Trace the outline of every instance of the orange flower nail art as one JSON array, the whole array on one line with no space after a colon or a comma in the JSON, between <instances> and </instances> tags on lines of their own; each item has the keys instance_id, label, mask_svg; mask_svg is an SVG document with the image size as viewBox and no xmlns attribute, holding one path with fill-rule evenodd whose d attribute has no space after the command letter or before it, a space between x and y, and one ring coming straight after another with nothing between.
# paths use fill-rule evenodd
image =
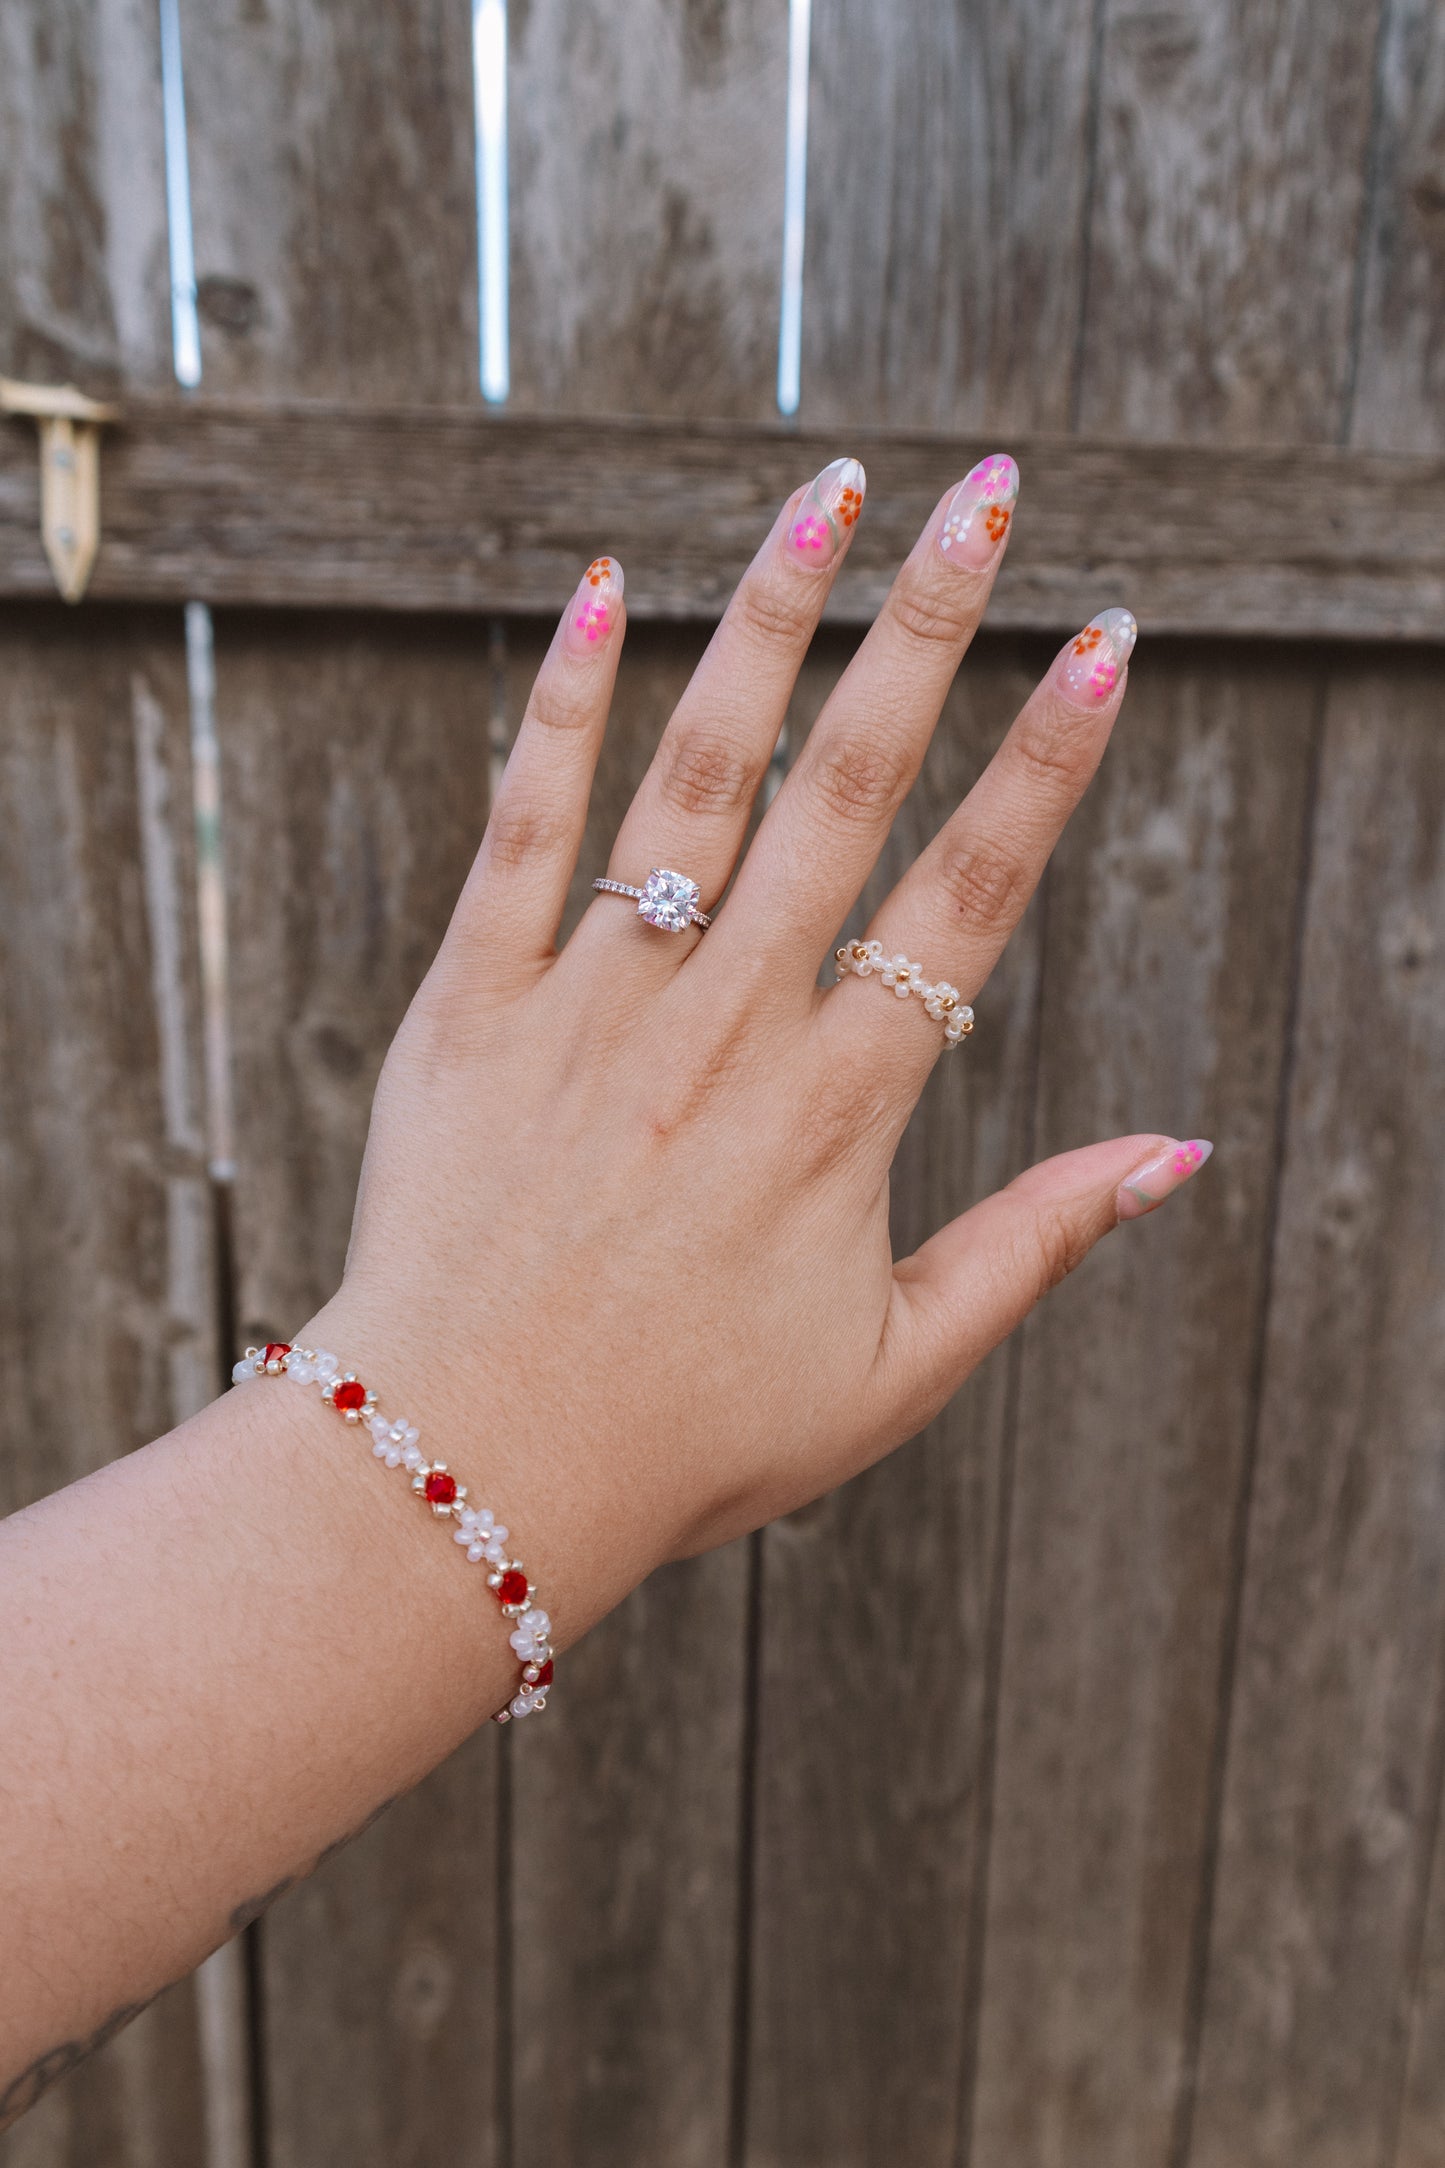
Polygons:
<instances>
[{"instance_id":1,"label":"orange flower nail art","mask_svg":"<svg viewBox=\"0 0 1445 2168\"><path fill-rule=\"evenodd\" d=\"M863 509L866 479L860 462L847 457L831 463L809 485L788 528L785 542L791 553L802 562L822 567L830 564L839 553Z\"/></svg>"},{"instance_id":2,"label":"orange flower nail art","mask_svg":"<svg viewBox=\"0 0 1445 2168\"><path fill-rule=\"evenodd\" d=\"M624 582L621 566L608 555L595 559L584 574L568 611L565 623L567 644L575 652L591 651L604 644L613 629L617 604L622 595Z\"/></svg>"},{"instance_id":3,"label":"orange flower nail art","mask_svg":"<svg viewBox=\"0 0 1445 2168\"><path fill-rule=\"evenodd\" d=\"M1137 624L1129 610L1117 607L1101 613L1068 644L1056 666L1060 684L1075 699L1103 701L1113 693L1137 639Z\"/></svg>"},{"instance_id":4,"label":"orange flower nail art","mask_svg":"<svg viewBox=\"0 0 1445 2168\"><path fill-rule=\"evenodd\" d=\"M995 454L977 464L958 487L948 505L939 535L939 548L949 561L973 570L987 570L1008 530L1019 489L1019 470L1010 455Z\"/></svg>"}]
</instances>

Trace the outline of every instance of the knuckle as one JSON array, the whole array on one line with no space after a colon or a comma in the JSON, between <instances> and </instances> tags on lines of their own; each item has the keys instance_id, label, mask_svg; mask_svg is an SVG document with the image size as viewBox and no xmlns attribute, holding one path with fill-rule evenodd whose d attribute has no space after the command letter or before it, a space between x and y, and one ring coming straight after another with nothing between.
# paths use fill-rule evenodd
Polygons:
<instances>
[{"instance_id":1,"label":"knuckle","mask_svg":"<svg viewBox=\"0 0 1445 2168\"><path fill-rule=\"evenodd\" d=\"M1052 797L1075 797L1093 765L1094 750L1078 729L1076 719L1048 712L1029 717L1018 731L1013 750L1014 759L1027 784L1041 787Z\"/></svg>"},{"instance_id":2,"label":"knuckle","mask_svg":"<svg viewBox=\"0 0 1445 2168\"><path fill-rule=\"evenodd\" d=\"M906 794L913 778L913 767L900 747L861 738L844 738L820 748L811 779L814 789L829 813L840 821L872 823L883 817L890 817Z\"/></svg>"},{"instance_id":3,"label":"knuckle","mask_svg":"<svg viewBox=\"0 0 1445 2168\"><path fill-rule=\"evenodd\" d=\"M565 678L549 671L534 690L525 715L523 728L532 727L545 734L572 735L589 729L598 721L599 713L597 701L582 687L570 688Z\"/></svg>"},{"instance_id":4,"label":"knuckle","mask_svg":"<svg viewBox=\"0 0 1445 2168\"><path fill-rule=\"evenodd\" d=\"M684 816L744 811L751 805L761 774L739 745L724 734L691 728L664 746L660 775L660 792L668 808Z\"/></svg>"},{"instance_id":5,"label":"knuckle","mask_svg":"<svg viewBox=\"0 0 1445 2168\"><path fill-rule=\"evenodd\" d=\"M795 644L809 629L817 612L812 587L803 588L796 569L789 567L789 578L757 571L745 578L736 592L729 614L744 633L762 642Z\"/></svg>"},{"instance_id":6,"label":"knuckle","mask_svg":"<svg viewBox=\"0 0 1445 2168\"><path fill-rule=\"evenodd\" d=\"M1015 856L999 845L974 837L948 845L942 856L938 876L941 890L961 919L986 926L1012 923L1027 902L1028 882Z\"/></svg>"},{"instance_id":7,"label":"knuckle","mask_svg":"<svg viewBox=\"0 0 1445 2168\"><path fill-rule=\"evenodd\" d=\"M524 802L512 802L504 796L495 804L486 833L486 854L488 867L502 872L513 871L535 859L553 855L571 842L572 825L555 812Z\"/></svg>"},{"instance_id":8,"label":"knuckle","mask_svg":"<svg viewBox=\"0 0 1445 2168\"><path fill-rule=\"evenodd\" d=\"M962 646L973 624L973 613L957 595L945 598L918 587L896 591L889 599L888 613L894 624L911 640L926 645Z\"/></svg>"},{"instance_id":9,"label":"knuckle","mask_svg":"<svg viewBox=\"0 0 1445 2168\"><path fill-rule=\"evenodd\" d=\"M1061 1209L1047 1209L1040 1212L1034 1226L1032 1238L1033 1248L1030 1275L1040 1300L1063 1281L1080 1263L1090 1247L1085 1231L1073 1216Z\"/></svg>"}]
</instances>

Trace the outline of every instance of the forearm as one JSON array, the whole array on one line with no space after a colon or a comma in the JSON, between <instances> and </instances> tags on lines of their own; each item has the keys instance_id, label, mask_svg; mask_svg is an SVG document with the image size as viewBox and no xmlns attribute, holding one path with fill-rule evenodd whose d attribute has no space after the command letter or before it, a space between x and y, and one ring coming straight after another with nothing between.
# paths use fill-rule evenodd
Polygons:
<instances>
[{"instance_id":1,"label":"forearm","mask_svg":"<svg viewBox=\"0 0 1445 2168\"><path fill-rule=\"evenodd\" d=\"M515 1690L518 1664L484 1580L398 1478L372 1458L367 1436L326 1409L317 1395L268 1380L231 1393L172 1434L0 1525L0 1726L5 1814L0 1820L0 2100L31 2063L177 1979L392 1798L416 1783ZM474 1436L444 1456L476 1493L496 1472L480 1463Z\"/></svg>"}]
</instances>

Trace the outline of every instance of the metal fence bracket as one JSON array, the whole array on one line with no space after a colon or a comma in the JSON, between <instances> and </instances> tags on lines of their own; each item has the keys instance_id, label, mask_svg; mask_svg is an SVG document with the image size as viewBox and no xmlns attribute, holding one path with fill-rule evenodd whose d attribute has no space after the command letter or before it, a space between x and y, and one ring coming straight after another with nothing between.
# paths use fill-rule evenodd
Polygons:
<instances>
[{"instance_id":1,"label":"metal fence bracket","mask_svg":"<svg viewBox=\"0 0 1445 2168\"><path fill-rule=\"evenodd\" d=\"M65 600L76 603L83 594L96 556L100 535L99 484L99 426L120 419L120 409L93 401L73 387L30 384L0 377L0 411L35 418L39 428L42 542L59 591Z\"/></svg>"}]
</instances>

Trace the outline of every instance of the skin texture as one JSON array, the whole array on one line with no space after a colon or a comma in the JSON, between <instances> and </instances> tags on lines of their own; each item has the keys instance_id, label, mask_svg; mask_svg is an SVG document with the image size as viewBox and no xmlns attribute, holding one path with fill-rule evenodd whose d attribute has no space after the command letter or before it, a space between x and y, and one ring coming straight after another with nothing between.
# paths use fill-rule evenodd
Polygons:
<instances>
[{"instance_id":1,"label":"skin texture","mask_svg":"<svg viewBox=\"0 0 1445 2168\"><path fill-rule=\"evenodd\" d=\"M869 977L819 991L817 974L913 780L1007 544L1017 471L995 461L991 487L950 485L759 830L710 932L661 933L618 897L598 897L560 957L554 947L626 625L621 575L588 568L545 662L450 932L391 1049L377 1091L344 1284L297 1339L336 1350L510 1528L566 1648L662 1561L726 1541L844 1481L919 1429L1028 1310L1120 1218L1159 1201L1207 1156L1158 1133L1092 1145L1031 1170L895 1263L888 1240L888 1165L943 1038L941 1023ZM316 1394L265 1380L233 1393L176 1431L0 1527L0 1921L0 2124L440 1760L513 1691L517 1668L482 1578ZM796 673L863 505L861 469L834 466L785 505L668 727L612 852L611 876L639 884L653 865L683 868L712 906L728 886ZM1068 644L967 799L883 906L868 934L976 997L1103 752L1125 690L1132 621L1113 611L1101 637ZM552 1713L529 1721L565 1722L565 1664Z\"/></svg>"}]
</instances>

